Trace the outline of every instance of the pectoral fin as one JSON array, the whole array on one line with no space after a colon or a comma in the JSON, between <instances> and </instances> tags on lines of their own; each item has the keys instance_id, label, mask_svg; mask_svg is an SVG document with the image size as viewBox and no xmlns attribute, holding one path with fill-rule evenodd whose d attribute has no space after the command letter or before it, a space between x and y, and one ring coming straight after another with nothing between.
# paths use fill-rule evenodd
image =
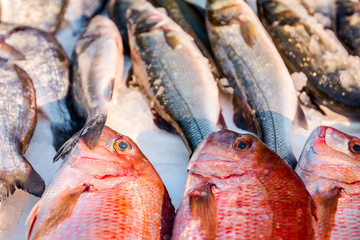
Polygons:
<instances>
[{"instance_id":1,"label":"pectoral fin","mask_svg":"<svg viewBox=\"0 0 360 240\"><path fill-rule=\"evenodd\" d=\"M191 212L194 217L200 219L201 227L205 234L206 240L211 240L216 239L217 227L217 210L216 201L212 189L213 185L209 183L205 183L204 185L196 189L190 194L189 199Z\"/></svg>"},{"instance_id":2,"label":"pectoral fin","mask_svg":"<svg viewBox=\"0 0 360 240\"><path fill-rule=\"evenodd\" d=\"M48 212L41 221L40 225L37 227L37 231L33 233L33 228L38 216L38 212L41 211L41 200L36 204L30 214L27 220L27 224L29 225L27 239L30 239L32 232L34 236L33 240L40 238L49 232L70 216L81 194L89 188L86 184L73 188L67 189L57 198L53 202Z\"/></svg>"}]
</instances>

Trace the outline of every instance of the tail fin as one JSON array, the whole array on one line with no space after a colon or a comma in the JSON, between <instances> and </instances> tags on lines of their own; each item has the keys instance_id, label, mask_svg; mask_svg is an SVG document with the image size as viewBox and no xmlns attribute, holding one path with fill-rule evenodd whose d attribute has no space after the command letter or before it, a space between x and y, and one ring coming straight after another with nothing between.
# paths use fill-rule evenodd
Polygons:
<instances>
[{"instance_id":1,"label":"tail fin","mask_svg":"<svg viewBox=\"0 0 360 240\"><path fill-rule=\"evenodd\" d=\"M20 161L26 166L19 166L16 170L12 171L4 171L0 176L0 202L4 201L9 195L15 193L16 187L25 191L37 197L41 197L45 189L45 182L24 157L20 156L21 160Z\"/></svg>"},{"instance_id":2,"label":"tail fin","mask_svg":"<svg viewBox=\"0 0 360 240\"><path fill-rule=\"evenodd\" d=\"M91 119L87 121L83 129L82 128L81 136L83 137L85 142L87 146L91 149L95 148L101 135L107 119L107 115L102 115Z\"/></svg>"},{"instance_id":3,"label":"tail fin","mask_svg":"<svg viewBox=\"0 0 360 240\"><path fill-rule=\"evenodd\" d=\"M67 142L65 142L55 155L53 161L55 162L61 158L64 158L74 147L82 136L87 146L92 150L96 146L104 128L107 117L107 115L100 115L102 116L97 116L93 118L86 122L85 126L78 132L73 135Z\"/></svg>"}]
</instances>

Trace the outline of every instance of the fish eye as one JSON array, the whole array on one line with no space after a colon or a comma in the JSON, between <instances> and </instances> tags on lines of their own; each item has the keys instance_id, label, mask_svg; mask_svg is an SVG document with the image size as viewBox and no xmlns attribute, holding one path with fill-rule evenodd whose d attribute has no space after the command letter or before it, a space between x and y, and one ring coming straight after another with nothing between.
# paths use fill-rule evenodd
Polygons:
<instances>
[{"instance_id":1,"label":"fish eye","mask_svg":"<svg viewBox=\"0 0 360 240\"><path fill-rule=\"evenodd\" d=\"M114 148L117 153L122 154L128 153L132 148L130 143L124 139L122 138L120 138L116 140L113 145Z\"/></svg>"},{"instance_id":2,"label":"fish eye","mask_svg":"<svg viewBox=\"0 0 360 240\"><path fill-rule=\"evenodd\" d=\"M239 138L234 142L233 147L237 150L243 151L249 148L250 148L251 144L252 143L248 140L244 138Z\"/></svg>"},{"instance_id":3,"label":"fish eye","mask_svg":"<svg viewBox=\"0 0 360 240\"><path fill-rule=\"evenodd\" d=\"M349 145L349 149L352 153L356 155L360 155L360 143L358 142L350 142Z\"/></svg>"}]
</instances>

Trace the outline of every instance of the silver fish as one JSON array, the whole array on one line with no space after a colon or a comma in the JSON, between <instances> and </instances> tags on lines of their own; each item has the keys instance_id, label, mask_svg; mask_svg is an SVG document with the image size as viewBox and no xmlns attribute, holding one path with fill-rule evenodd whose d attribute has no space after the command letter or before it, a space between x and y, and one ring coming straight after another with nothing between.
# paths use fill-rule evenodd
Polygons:
<instances>
[{"instance_id":1,"label":"silver fish","mask_svg":"<svg viewBox=\"0 0 360 240\"><path fill-rule=\"evenodd\" d=\"M267 146L274 151L287 162L290 166L295 167L296 161L291 149L290 135L293 119L305 127L307 126L305 116L298 103L294 86L290 75L284 63L264 28L251 8L243 0L209 0L207 7L207 27L211 44L217 60L220 64L224 73L228 78L230 84L234 89L234 120L237 126L248 130L257 133Z\"/></svg>"},{"instance_id":2,"label":"silver fish","mask_svg":"<svg viewBox=\"0 0 360 240\"><path fill-rule=\"evenodd\" d=\"M181 135L190 152L194 150L201 141L209 134L218 129L217 125L220 114L220 109L218 97L218 90L207 60L196 46L192 38L185 32L163 12L153 7L150 3L131 5L127 13L128 26L131 55L133 66L134 79L148 98L149 104L155 114L155 123L161 128L170 128Z\"/></svg>"},{"instance_id":3,"label":"silver fish","mask_svg":"<svg viewBox=\"0 0 360 240\"><path fill-rule=\"evenodd\" d=\"M4 61L0 61L0 137L1 141L0 154L0 202L4 200L15 191L16 187L24 190L36 196L40 197L45 189L45 184L43 180L33 168L23 155L25 153L36 126L36 109L35 90L31 80L24 70L17 66Z\"/></svg>"},{"instance_id":4,"label":"silver fish","mask_svg":"<svg viewBox=\"0 0 360 240\"><path fill-rule=\"evenodd\" d=\"M96 15L89 23L77 42L73 54L74 64L72 70L72 101L76 110L86 121L84 126L81 131L80 136L84 137L87 146L92 149L96 146L107 118L107 104L111 99L114 85L120 81L123 73L124 58L121 37L115 24L109 19L100 15ZM66 143L63 150L69 148L76 143L77 139L73 138L70 142ZM56 155L62 155L61 152Z\"/></svg>"},{"instance_id":5,"label":"silver fish","mask_svg":"<svg viewBox=\"0 0 360 240\"><path fill-rule=\"evenodd\" d=\"M1 11L0 16L0 20L1 22L17 24L29 26L51 33L55 33L60 25L64 15L68 0L10 0L12 1L4 0L0 0L0 7Z\"/></svg>"},{"instance_id":6,"label":"silver fish","mask_svg":"<svg viewBox=\"0 0 360 240\"><path fill-rule=\"evenodd\" d=\"M37 106L50 121L51 127L53 134L53 144L57 150L67 140L71 137L77 128L77 124L68 107L66 100L69 88L69 62L63 48L51 34L29 27L25 27L9 24L0 24L0 36L1 40L0 57L17 64L27 72L33 81L36 92Z\"/></svg>"}]
</instances>

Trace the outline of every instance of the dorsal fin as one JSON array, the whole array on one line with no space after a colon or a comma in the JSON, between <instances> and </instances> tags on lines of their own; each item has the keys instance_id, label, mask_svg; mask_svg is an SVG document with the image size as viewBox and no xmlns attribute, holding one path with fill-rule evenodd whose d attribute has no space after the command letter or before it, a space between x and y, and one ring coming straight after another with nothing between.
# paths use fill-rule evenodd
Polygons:
<instances>
[{"instance_id":1,"label":"dorsal fin","mask_svg":"<svg viewBox=\"0 0 360 240\"><path fill-rule=\"evenodd\" d=\"M206 240L215 240L217 231L217 212L216 201L212 189L213 185L209 183L205 183L204 185L196 189L190 194L189 199L190 206L191 212L193 216L200 219L201 225L202 230L204 231Z\"/></svg>"}]
</instances>

